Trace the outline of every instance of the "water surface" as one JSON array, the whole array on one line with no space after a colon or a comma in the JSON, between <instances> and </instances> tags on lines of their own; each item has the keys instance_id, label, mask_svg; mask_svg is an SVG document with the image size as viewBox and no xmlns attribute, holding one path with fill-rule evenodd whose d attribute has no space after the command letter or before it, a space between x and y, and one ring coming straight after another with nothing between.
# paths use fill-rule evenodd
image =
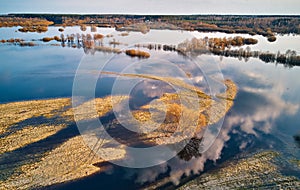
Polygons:
<instances>
[{"instance_id":1,"label":"water surface","mask_svg":"<svg viewBox=\"0 0 300 190\"><path fill-rule=\"evenodd\" d=\"M201 61L197 63L203 69L209 62L219 68L224 78L228 78L237 83L239 90L233 107L225 118L221 132L211 148L200 157L185 160L179 156L159 166L143 169L131 169L114 166L110 173L102 173L94 175L80 181L67 183L62 188L73 188L88 187L92 188L103 187L112 189L129 188L140 188L170 175L174 183L179 184L182 175L189 175L215 167L212 163L216 162L217 164L229 159L242 152L253 152L259 150L274 150L279 152L288 159L300 159L300 152L292 136L300 133L300 85L299 81L300 67L289 68L271 63L267 64L258 59L252 58L247 61L208 55L200 55ZM36 99L43 99L63 97L71 97L74 77L79 64L85 64L85 72L90 73L94 78L99 63L113 59L112 64L107 66L105 70L118 72L132 63L142 61L136 58L129 58L124 54L117 56L112 54L97 52L93 55L86 55L82 49L64 47L48 46L22 47L12 45L0 44L0 87L1 91L0 102L2 103ZM136 43L151 42L166 44L177 44L193 37L222 37L235 36L241 34L208 33L188 32L184 31L152 30L146 34L135 32L130 32L129 36L119 36L120 32L116 32L112 29L104 28L98 28L98 33L107 34L113 34L115 39L124 43L120 47L125 49ZM257 45L251 46L251 50L258 50L274 52L280 51L284 52L289 49L300 52L300 36L285 35L277 37L277 41L273 43L267 42L266 38L259 36L252 36L260 41ZM48 33L25 33L15 32L19 27L0 28L0 39L21 38L26 40L37 39L47 36L59 35L58 27L49 27ZM161 52L159 59L172 60L188 71L194 74L193 82L205 79L204 72L193 73L193 68L184 67L184 61L176 53ZM103 77L96 87L96 96L101 97L109 94L115 79L111 77ZM148 94L149 101L156 97L155 90L150 91L144 90L141 98L138 91L146 85L139 85L136 90L136 104L141 105L140 101ZM300 177L300 169L290 166L284 170L286 175L292 174ZM82 33L78 27L66 27L64 34ZM89 57L99 61L88 62ZM112 39L104 39L105 44ZM203 87L207 84L203 82L199 87ZM84 34L89 33L89 27ZM247 37L253 37L248 35L240 35ZM160 72L164 71L159 67Z\"/></svg>"}]
</instances>

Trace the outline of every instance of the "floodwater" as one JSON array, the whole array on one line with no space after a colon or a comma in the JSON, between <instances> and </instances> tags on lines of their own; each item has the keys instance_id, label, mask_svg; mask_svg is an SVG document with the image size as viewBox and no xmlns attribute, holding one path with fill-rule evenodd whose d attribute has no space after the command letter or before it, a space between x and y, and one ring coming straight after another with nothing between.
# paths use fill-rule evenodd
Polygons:
<instances>
[{"instance_id":1,"label":"floodwater","mask_svg":"<svg viewBox=\"0 0 300 190\"><path fill-rule=\"evenodd\" d=\"M190 80L208 93L215 94L213 85L208 80L231 79L238 85L238 93L233 106L221 123L221 131L209 149L204 152L201 156L190 159L183 159L179 156L157 166L140 169L132 169L115 165L108 173L101 173L76 181L56 186L60 188L81 188L96 189L101 187L107 189L142 188L154 183L161 179L171 176L171 184L179 184L183 175L191 176L200 171L206 171L216 166L212 162L220 163L233 157L242 152L251 152L259 150L273 150L281 153L288 159L300 159L300 151L293 137L300 133L300 84L299 80L300 68L296 67L289 68L271 63L265 63L253 57L246 61L233 58L205 55L201 55L194 59L193 64L174 52L166 52L153 50L149 51L156 65L152 62L129 57L124 54L118 55L100 52L85 54L83 49L55 46L43 45L31 47L23 47L5 44L0 44L0 103L14 102L27 100L66 97L72 97L74 77L84 73L96 81L94 92L95 97L102 97L111 94L116 80L115 76L98 76L100 71L123 72L121 70L134 71L140 74L153 74L158 73L162 76L184 77L183 73L190 73L194 76ZM208 33L162 30L152 30L146 34L131 31L128 36L122 36L113 29L103 28L98 28L97 33L115 35L110 39L104 39L104 44L113 39L124 43L118 47L123 50L137 43L146 43L177 44L193 37L222 37L235 36L240 34ZM252 37L259 40L258 45L250 46L252 50L270 51L274 53L287 51L289 49L300 53L300 36L285 35L277 37L277 41L273 43L268 42L265 37L257 36ZM149 81L137 84L132 90L135 99L131 99L132 107L149 102L161 95L162 91L167 92L168 86ZM19 38L27 40L40 39L46 36L60 35L56 27L50 27L48 32L40 34L15 32L17 27L11 28L0 28L0 39ZM289 165L284 171L300 177L300 170ZM63 33L67 35L73 33L82 33L78 27L67 27ZM170 66L164 67L160 62L176 65L185 72L170 71ZM88 79L85 84L90 88ZM85 33L91 33L89 27ZM140 65L134 68L130 65ZM37 42L42 45L48 43ZM239 36L250 37L243 34ZM126 86L130 84L121 83Z\"/></svg>"}]
</instances>

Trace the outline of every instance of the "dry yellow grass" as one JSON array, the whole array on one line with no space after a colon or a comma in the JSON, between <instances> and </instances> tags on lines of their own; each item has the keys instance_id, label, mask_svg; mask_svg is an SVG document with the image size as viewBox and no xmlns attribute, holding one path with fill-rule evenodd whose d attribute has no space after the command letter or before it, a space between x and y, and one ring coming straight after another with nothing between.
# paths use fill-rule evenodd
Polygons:
<instances>
[{"instance_id":1,"label":"dry yellow grass","mask_svg":"<svg viewBox=\"0 0 300 190\"><path fill-rule=\"evenodd\" d=\"M92 164L98 164L104 162L100 157L90 150L90 148L86 146L85 142L81 136L77 136L70 139L62 144L58 147L49 152L39 161L29 164L22 165L20 168L21 169L20 173L14 174L4 181L0 181L0 186L6 189L33 189L49 185L66 182L72 180L79 179L83 177L87 176L100 171L104 171L107 169L105 166L101 167L95 166ZM111 154L111 160L123 158L125 155L125 151L121 149L114 149L114 154ZM111 153L111 148L101 150L106 151Z\"/></svg>"},{"instance_id":2,"label":"dry yellow grass","mask_svg":"<svg viewBox=\"0 0 300 190\"><path fill-rule=\"evenodd\" d=\"M6 152L12 151L19 148L23 147L27 145L38 141L50 136L54 134L65 127L67 126L64 124L62 125L56 125L58 126L52 125L48 126L48 125L31 126L27 126L15 132L10 134L4 138L0 138L0 154L2 154Z\"/></svg>"},{"instance_id":3,"label":"dry yellow grass","mask_svg":"<svg viewBox=\"0 0 300 190\"><path fill-rule=\"evenodd\" d=\"M106 171L106 166L101 167L96 164L104 162L101 158L86 145L82 137L78 135L70 138L54 149L39 156L42 159L30 160L22 160L12 163L6 163L1 166L0 178L6 180L0 180L0 187L7 189L30 189L64 182L84 177L99 171ZM4 104L0 105L0 112L1 116L0 121L1 133L5 135L0 141L0 153L2 155L44 139L55 134L59 131L67 126L69 122L74 122L73 117L73 109L65 110L66 106L70 105L70 99L54 99L52 100L44 100L20 102ZM39 116L43 116L51 119L54 124L44 124L35 126L27 125L18 129L12 133L4 134L6 129L21 122ZM95 100L98 110L97 115L101 116L111 110L112 106L117 104L126 97L117 97L110 97ZM109 153L111 160L124 158L125 154L125 150L120 148L100 148L102 153ZM90 102L87 102L74 109L79 110L79 118L84 119L94 117L85 111L89 109ZM57 117L65 120L64 124L55 124ZM91 136L89 139L96 142L98 139ZM18 172L11 172L12 168L18 169ZM107 141L102 142L107 144Z\"/></svg>"},{"instance_id":4,"label":"dry yellow grass","mask_svg":"<svg viewBox=\"0 0 300 190\"><path fill-rule=\"evenodd\" d=\"M30 118L35 117L42 116L47 117L51 117L56 114L58 113L56 112L71 104L71 102L69 98L63 98L61 99L39 100L30 101L18 102L4 104L0 104L0 134L6 131L9 126L16 124Z\"/></svg>"},{"instance_id":5,"label":"dry yellow grass","mask_svg":"<svg viewBox=\"0 0 300 190\"><path fill-rule=\"evenodd\" d=\"M144 77L148 79L159 80L171 83L182 88L182 92L175 94L165 94L161 97L157 99L157 103L143 106L132 112L134 118L142 124L148 122L152 132L135 136L126 136L127 144L133 144L140 142L151 144L170 144L177 143L192 137L210 123L217 122L230 108L233 104L233 100L236 94L237 89L235 84L229 80L223 81L227 87L226 93L218 95L220 101L214 101L209 96L204 94L201 90L179 81L179 79L158 77L158 76L148 76L130 74L126 74L127 77ZM1 168L1 175L5 175L4 180L0 181L0 186L6 189L31 189L43 187L49 185L75 180L108 169L104 166L100 166L105 161L99 157L98 153L109 155L109 160L123 159L126 155L126 150L124 146L118 146L114 147L110 146L110 140L101 139L97 136L90 134L81 136L77 135L69 138L61 144L49 151L39 155L41 159L33 160L30 162L22 162L8 163ZM69 98L62 99L42 100L10 103L0 105L0 131L3 135L11 126L17 125L21 122L35 117L42 116L50 119L54 124L43 124L35 126L28 125L18 129L13 133L7 134L0 140L1 149L0 153L6 153L44 139L55 134L60 130L66 127L69 122L96 119L112 112L113 107L121 106L123 102L129 100L129 96L110 96L85 102L76 107L65 109L72 104ZM104 125L118 134L120 138L124 138L124 134L119 134L119 122L114 120ZM199 107L192 105L196 101L189 102L192 93L199 97ZM162 123L152 120L152 115L159 118L165 114L162 113L167 113ZM83 137L88 139L90 144L95 144L93 151L84 143ZM182 105L178 100L182 98L187 101L187 105ZM62 119L64 124L55 124L56 118ZM15 168L18 171L14 173L10 172L11 168ZM133 122L128 118L129 122Z\"/></svg>"},{"instance_id":6,"label":"dry yellow grass","mask_svg":"<svg viewBox=\"0 0 300 190\"><path fill-rule=\"evenodd\" d=\"M133 112L134 118L142 124L146 122L150 125L153 125L149 127L157 130L142 137L140 137L140 140L158 144L170 144L181 141L201 132L201 130L209 124L213 124L219 121L229 110L233 105L233 101L237 92L237 88L234 82L230 80L225 80L224 83L227 88L225 92L216 96L220 100L216 101L196 87L188 84L179 79L168 77L162 77L150 75L128 74L124 74L109 72L101 72L104 74L110 74L131 77L145 78L155 80L163 81L167 83L181 88L182 90L176 93L166 93L157 100L158 103L153 105L146 105L140 108L143 110L138 110ZM166 113L166 117L162 123L157 123L151 120L151 114L146 110L152 109L157 110L151 113L155 115L162 115L162 113ZM173 135L175 131L179 132L177 136ZM198 97L198 99L192 101L190 100ZM179 102L184 101L184 105Z\"/></svg>"}]
</instances>

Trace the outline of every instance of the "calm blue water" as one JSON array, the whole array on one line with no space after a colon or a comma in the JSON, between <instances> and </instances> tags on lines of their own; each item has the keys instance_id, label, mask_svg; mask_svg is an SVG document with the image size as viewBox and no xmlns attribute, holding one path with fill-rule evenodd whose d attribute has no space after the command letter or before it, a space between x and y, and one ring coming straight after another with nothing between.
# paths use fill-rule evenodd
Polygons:
<instances>
[{"instance_id":1,"label":"calm blue water","mask_svg":"<svg viewBox=\"0 0 300 190\"><path fill-rule=\"evenodd\" d=\"M74 74L83 54L81 50L67 48L55 47L30 47L0 46L1 67L0 74L0 87L1 91L0 102L7 102L34 99L61 97L71 97Z\"/></svg>"}]
</instances>

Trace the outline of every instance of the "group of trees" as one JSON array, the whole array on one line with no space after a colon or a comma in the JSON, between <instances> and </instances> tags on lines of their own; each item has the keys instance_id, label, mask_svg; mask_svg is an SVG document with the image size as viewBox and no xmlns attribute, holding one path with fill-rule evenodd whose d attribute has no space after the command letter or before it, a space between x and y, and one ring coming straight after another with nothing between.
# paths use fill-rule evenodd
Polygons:
<instances>
[{"instance_id":1,"label":"group of trees","mask_svg":"<svg viewBox=\"0 0 300 190\"><path fill-rule=\"evenodd\" d=\"M0 27L10 27L17 26L21 26L23 27L18 30L21 32L45 32L48 30L48 26L53 24L55 23L44 19L36 18L29 18L11 17L0 17Z\"/></svg>"},{"instance_id":2,"label":"group of trees","mask_svg":"<svg viewBox=\"0 0 300 190\"><path fill-rule=\"evenodd\" d=\"M226 49L233 47L247 45L252 45L257 44L258 40L257 40L253 38L246 38L239 36L238 36L231 38L233 37L225 38L227 37L221 38L209 38L207 37L198 39L194 38L190 40L186 40L186 41L178 45L178 49L184 51L196 51L215 50L215 51L219 50L223 51Z\"/></svg>"},{"instance_id":3,"label":"group of trees","mask_svg":"<svg viewBox=\"0 0 300 190\"><path fill-rule=\"evenodd\" d=\"M120 52L122 51L117 48L105 46L104 47L103 40L106 37L111 37L110 35L106 36L102 34L97 33L92 35L93 34L82 34L76 33L78 34L73 34L67 35L61 34L60 37L55 36L51 39L61 42L61 46L64 47L83 48L85 53L88 54L90 53L93 54L97 51L107 52L112 53L122 53Z\"/></svg>"},{"instance_id":4,"label":"group of trees","mask_svg":"<svg viewBox=\"0 0 300 190\"><path fill-rule=\"evenodd\" d=\"M269 41L272 42L276 40L275 33L283 34L287 34L291 33L300 34L300 16L267 16L233 15L187 15L189 16L181 15L177 16L162 16L158 18L152 19L152 21L159 20L164 22L168 22L177 26L185 30L195 30L203 32L214 32L237 33L244 33L252 35L262 35L268 38Z\"/></svg>"},{"instance_id":5,"label":"group of trees","mask_svg":"<svg viewBox=\"0 0 300 190\"><path fill-rule=\"evenodd\" d=\"M172 16L160 15L68 15L66 14L62 15L40 14L12 14L10 15L0 17L0 26L23 26L28 21L34 21L36 26L43 26L53 24L64 26L71 26L80 25L84 31L85 25L108 27L114 27L119 30L135 30L145 32L149 31L149 29L160 27L168 29L196 30L203 32L207 31L216 32L216 31L228 33L246 33L252 35L258 34L267 37L270 42L276 41L275 33L283 34L287 34L291 33L300 34L300 16L262 16L240 15L176 15Z\"/></svg>"},{"instance_id":6,"label":"group of trees","mask_svg":"<svg viewBox=\"0 0 300 190\"><path fill-rule=\"evenodd\" d=\"M53 24L55 23L44 19L34 18L29 18L11 17L6 17L0 16L0 27L5 27L20 26L24 27L39 26L48 26Z\"/></svg>"},{"instance_id":7,"label":"group of trees","mask_svg":"<svg viewBox=\"0 0 300 190\"><path fill-rule=\"evenodd\" d=\"M267 63L271 62L272 63L276 63L283 64L288 67L296 66L300 66L300 56L294 51L289 50L284 53L275 53L256 51L251 51L251 49L248 45L246 48L233 49L227 48L224 49L219 47L211 47L210 41L218 41L222 38L202 38L198 39L194 38L181 43L177 47L173 45L149 44L137 44L136 47L141 47L151 49L167 51L173 51L178 53L184 56L197 56L203 54L210 54L227 57L234 57L240 60L245 59L246 62L250 57L257 58ZM241 40L239 36L238 38L232 38L226 40L228 43L232 41L236 41L237 39ZM223 41L225 41L223 37Z\"/></svg>"},{"instance_id":8,"label":"group of trees","mask_svg":"<svg viewBox=\"0 0 300 190\"><path fill-rule=\"evenodd\" d=\"M270 53L268 52L264 53L260 53L259 56L260 59L267 63L270 62L274 63L273 62L285 64L294 65L300 66L300 56L297 55L296 51L287 50L286 53L282 53L278 52L277 54Z\"/></svg>"},{"instance_id":9,"label":"group of trees","mask_svg":"<svg viewBox=\"0 0 300 190\"><path fill-rule=\"evenodd\" d=\"M252 45L257 44L258 40L257 40L253 38L244 38L240 36L235 36L237 37L229 38L225 38L227 37L221 38L212 38L208 39L206 38L203 40L207 41L208 47L211 48L215 48L223 50L225 50L225 48L236 47L234 46Z\"/></svg>"},{"instance_id":10,"label":"group of trees","mask_svg":"<svg viewBox=\"0 0 300 190\"><path fill-rule=\"evenodd\" d=\"M93 34L95 35L89 34L82 34L76 33L78 34L73 34L67 35L61 34L57 41L61 42L61 43L63 47L67 45L69 46L81 48L81 47L86 48L92 48L95 46L103 46L103 44L102 40L104 37L104 35L100 34ZM54 36L53 40L55 38Z\"/></svg>"}]
</instances>

